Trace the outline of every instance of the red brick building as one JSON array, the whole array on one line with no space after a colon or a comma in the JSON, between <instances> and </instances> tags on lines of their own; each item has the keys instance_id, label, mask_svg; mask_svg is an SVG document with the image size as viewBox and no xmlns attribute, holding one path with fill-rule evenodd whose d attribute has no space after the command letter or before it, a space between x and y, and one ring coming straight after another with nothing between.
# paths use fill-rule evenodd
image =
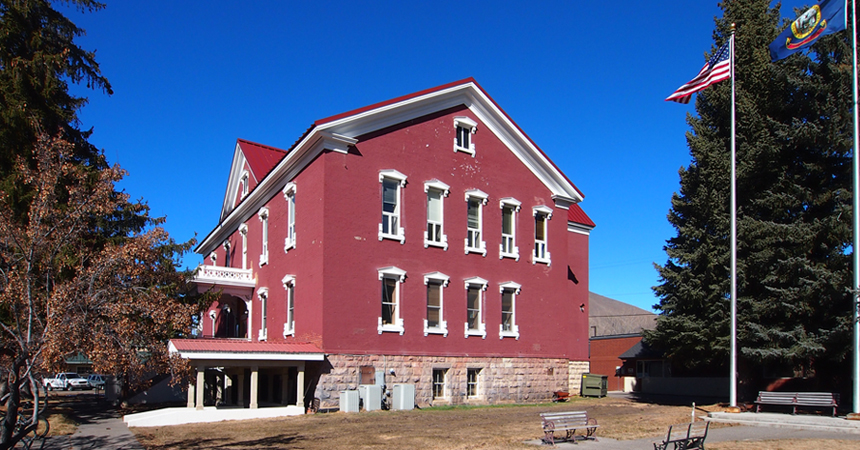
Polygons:
<instances>
[{"instance_id":1,"label":"red brick building","mask_svg":"<svg viewBox=\"0 0 860 450\"><path fill-rule=\"evenodd\" d=\"M385 384L413 384L418 404L536 401L548 399L553 390L564 389L588 359L588 238L594 224L579 206L584 196L473 79L465 79L317 121L286 151L243 140L237 142L219 222L195 250L208 259L195 278L199 290L220 290L220 297L200 319L199 339L171 340L171 348L198 368L198 380L189 390L189 406L200 407L209 395L223 403L256 407L267 404L307 404L316 396L324 407L337 405L338 393L384 377Z\"/></svg>"}]
</instances>

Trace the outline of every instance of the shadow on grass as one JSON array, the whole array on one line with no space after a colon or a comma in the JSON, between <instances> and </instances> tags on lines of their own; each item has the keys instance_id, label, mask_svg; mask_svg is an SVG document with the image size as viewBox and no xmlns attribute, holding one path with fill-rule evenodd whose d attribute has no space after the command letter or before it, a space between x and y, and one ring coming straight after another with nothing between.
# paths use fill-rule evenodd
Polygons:
<instances>
[{"instance_id":1,"label":"shadow on grass","mask_svg":"<svg viewBox=\"0 0 860 450\"><path fill-rule=\"evenodd\" d=\"M147 449L152 450L183 449L198 449L202 448L211 449L282 449L286 446L292 446L305 441L304 437L297 435L280 434L278 435L240 441L235 441L223 439L214 439L200 438L169 442L162 445L146 445Z\"/></svg>"}]
</instances>

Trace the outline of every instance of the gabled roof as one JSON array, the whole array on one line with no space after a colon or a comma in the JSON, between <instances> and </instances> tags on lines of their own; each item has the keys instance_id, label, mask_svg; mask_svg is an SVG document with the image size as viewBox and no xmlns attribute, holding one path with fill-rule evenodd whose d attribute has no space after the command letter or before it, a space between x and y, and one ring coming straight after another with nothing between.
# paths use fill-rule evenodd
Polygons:
<instances>
[{"instance_id":1,"label":"gabled roof","mask_svg":"<svg viewBox=\"0 0 860 450\"><path fill-rule=\"evenodd\" d=\"M596 225L582 209L578 204L573 204L569 206L568 215L568 221L581 225L592 228L594 228Z\"/></svg>"},{"instance_id":2,"label":"gabled roof","mask_svg":"<svg viewBox=\"0 0 860 450\"><path fill-rule=\"evenodd\" d=\"M279 190L324 150L346 153L363 135L446 109L464 105L494 134L500 139L525 166L548 188L557 206L566 208L583 200L583 195L544 153L472 78L462 80L396 98L318 120L307 130L268 174L263 177L255 189L235 208L227 207L230 203L225 200L219 225L204 238L195 250L201 254L209 253L261 207ZM231 177L231 187L234 182L235 167L242 152L238 144ZM588 220L582 226L592 222L583 213L579 220Z\"/></svg>"},{"instance_id":3,"label":"gabled roof","mask_svg":"<svg viewBox=\"0 0 860 450\"><path fill-rule=\"evenodd\" d=\"M633 334L641 334L642 330L655 329L657 316L653 313L629 304L600 295L589 291L589 325L591 337L600 336L617 336Z\"/></svg>"},{"instance_id":4,"label":"gabled roof","mask_svg":"<svg viewBox=\"0 0 860 450\"><path fill-rule=\"evenodd\" d=\"M286 151L268 146L241 139L237 139L237 144L243 153L248 164L257 183L265 177L287 153Z\"/></svg>"}]
</instances>

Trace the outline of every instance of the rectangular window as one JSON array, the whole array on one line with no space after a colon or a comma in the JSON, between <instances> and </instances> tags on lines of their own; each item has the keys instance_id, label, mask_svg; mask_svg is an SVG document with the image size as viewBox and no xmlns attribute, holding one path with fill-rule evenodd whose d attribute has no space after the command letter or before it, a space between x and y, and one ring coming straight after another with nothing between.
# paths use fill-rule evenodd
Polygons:
<instances>
[{"instance_id":1,"label":"rectangular window","mask_svg":"<svg viewBox=\"0 0 860 450\"><path fill-rule=\"evenodd\" d=\"M442 283L437 281L429 281L427 285L427 328L440 328L442 317Z\"/></svg>"},{"instance_id":2,"label":"rectangular window","mask_svg":"<svg viewBox=\"0 0 860 450\"><path fill-rule=\"evenodd\" d=\"M481 291L480 287L474 286L470 286L467 290L467 319L468 329L471 331L476 331L480 329L481 319Z\"/></svg>"},{"instance_id":3,"label":"rectangular window","mask_svg":"<svg viewBox=\"0 0 860 450\"><path fill-rule=\"evenodd\" d=\"M284 196L287 203L287 226L284 250L286 254L290 248L295 248L296 244L296 184L290 181L285 187L283 191Z\"/></svg>"},{"instance_id":4,"label":"rectangular window","mask_svg":"<svg viewBox=\"0 0 860 450\"><path fill-rule=\"evenodd\" d=\"M533 262L537 262L550 264L550 253L547 249L548 225L548 221L551 217L552 213L551 209L545 206L538 206L534 208L535 226L535 242L533 256Z\"/></svg>"},{"instance_id":5,"label":"rectangular window","mask_svg":"<svg viewBox=\"0 0 860 450\"><path fill-rule=\"evenodd\" d=\"M378 319L378 333L389 332L398 332L402 335L404 333L403 322L400 312L400 299L401 293L400 286L405 279L406 272L394 267L388 267L383 269L378 270L379 278L381 285L381 313Z\"/></svg>"},{"instance_id":6,"label":"rectangular window","mask_svg":"<svg viewBox=\"0 0 860 450\"><path fill-rule=\"evenodd\" d=\"M508 288L502 291L502 321L501 323L503 332L509 332L513 331L514 319L514 292Z\"/></svg>"},{"instance_id":7,"label":"rectangular window","mask_svg":"<svg viewBox=\"0 0 860 450\"><path fill-rule=\"evenodd\" d=\"M248 231L246 223L239 227L239 231L242 237L242 269L248 269L248 263L247 252L248 252L247 233Z\"/></svg>"},{"instance_id":8,"label":"rectangular window","mask_svg":"<svg viewBox=\"0 0 860 450\"><path fill-rule=\"evenodd\" d=\"M479 393L479 384L481 369L471 368L467 370L467 397L472 398L478 397Z\"/></svg>"},{"instance_id":9,"label":"rectangular window","mask_svg":"<svg viewBox=\"0 0 860 450\"><path fill-rule=\"evenodd\" d=\"M397 181L386 179L382 182L383 190L382 230L383 234L394 235L398 227L399 211L398 191L399 187Z\"/></svg>"},{"instance_id":10,"label":"rectangular window","mask_svg":"<svg viewBox=\"0 0 860 450\"><path fill-rule=\"evenodd\" d=\"M399 240L402 245L405 241L405 232L402 226L402 206L401 189L405 186L406 180L406 176L395 170L385 170L380 172L381 193L382 205L382 217L379 226L379 240L388 239Z\"/></svg>"},{"instance_id":11,"label":"rectangular window","mask_svg":"<svg viewBox=\"0 0 860 450\"><path fill-rule=\"evenodd\" d=\"M260 303L261 318L260 327L258 334L258 340L263 341L267 339L267 322L268 310L267 312L268 288L261 288L258 292L258 296Z\"/></svg>"},{"instance_id":12,"label":"rectangular window","mask_svg":"<svg viewBox=\"0 0 860 450\"><path fill-rule=\"evenodd\" d=\"M430 189L427 193L427 240L429 243L438 245L443 243L442 224L442 192L435 189Z\"/></svg>"},{"instance_id":13,"label":"rectangular window","mask_svg":"<svg viewBox=\"0 0 860 450\"><path fill-rule=\"evenodd\" d=\"M294 312L295 304L294 300L295 292L295 287L293 282L287 286L286 293L286 299L287 303L286 307L287 311L286 325L286 329L289 333L287 334L293 334L295 329L295 325Z\"/></svg>"},{"instance_id":14,"label":"rectangular window","mask_svg":"<svg viewBox=\"0 0 860 450\"><path fill-rule=\"evenodd\" d=\"M469 117L455 117L454 120L455 135L454 144L454 152L462 152L470 154L473 158L475 155L475 145L470 136L477 131L477 123Z\"/></svg>"},{"instance_id":15,"label":"rectangular window","mask_svg":"<svg viewBox=\"0 0 860 450\"><path fill-rule=\"evenodd\" d=\"M398 305L397 299L398 295L398 284L396 280L391 278L383 278L382 283L382 322L383 326L388 325L394 325L398 313L397 309Z\"/></svg>"},{"instance_id":16,"label":"rectangular window","mask_svg":"<svg viewBox=\"0 0 860 450\"><path fill-rule=\"evenodd\" d=\"M448 333L447 327L447 323L444 319L443 306L443 289L447 286L449 279L448 275L438 272L424 274L424 283L426 286L426 317L424 321L424 335L435 334L443 334L446 338Z\"/></svg>"},{"instance_id":17,"label":"rectangular window","mask_svg":"<svg viewBox=\"0 0 860 450\"><path fill-rule=\"evenodd\" d=\"M519 202L513 199L508 198L502 200L501 204L502 220L502 234L500 248L500 259L505 257L519 259L518 247L516 245L516 213L519 208Z\"/></svg>"},{"instance_id":18,"label":"rectangular window","mask_svg":"<svg viewBox=\"0 0 860 450\"><path fill-rule=\"evenodd\" d=\"M432 375L433 377L433 399L441 399L446 398L446 381L447 373L448 369L433 369Z\"/></svg>"},{"instance_id":19,"label":"rectangular window","mask_svg":"<svg viewBox=\"0 0 860 450\"><path fill-rule=\"evenodd\" d=\"M466 128L462 126L458 126L456 130L457 135L456 140L457 138L457 146L464 149L470 149L471 147L470 138L471 134L471 130Z\"/></svg>"},{"instance_id":20,"label":"rectangular window","mask_svg":"<svg viewBox=\"0 0 860 450\"><path fill-rule=\"evenodd\" d=\"M522 286L512 281L505 283L501 284L501 321L499 329L499 333L500 339L506 337L511 337L519 339L519 330L516 321L516 299Z\"/></svg>"},{"instance_id":21,"label":"rectangular window","mask_svg":"<svg viewBox=\"0 0 860 450\"><path fill-rule=\"evenodd\" d=\"M467 231L468 247L473 248L480 248L481 230L481 204L480 199L470 198L468 203L467 222Z\"/></svg>"},{"instance_id":22,"label":"rectangular window","mask_svg":"<svg viewBox=\"0 0 860 450\"><path fill-rule=\"evenodd\" d=\"M259 215L260 218L262 231L261 234L262 241L261 246L261 254L259 264L261 266L268 263L268 209L266 208L262 208Z\"/></svg>"}]
</instances>

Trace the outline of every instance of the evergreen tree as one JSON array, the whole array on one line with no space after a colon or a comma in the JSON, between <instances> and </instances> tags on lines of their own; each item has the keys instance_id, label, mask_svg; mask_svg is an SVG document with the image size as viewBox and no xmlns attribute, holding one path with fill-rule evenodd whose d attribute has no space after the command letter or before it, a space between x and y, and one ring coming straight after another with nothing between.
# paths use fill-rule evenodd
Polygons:
<instances>
[{"instance_id":1,"label":"evergreen tree","mask_svg":"<svg viewBox=\"0 0 860 450\"><path fill-rule=\"evenodd\" d=\"M851 49L845 32L822 38L809 54L796 54L778 63L771 63L767 48L787 21L780 21L779 8L770 9L768 0L727 0L720 4L725 14L716 20L715 39L720 45L728 39L732 22L737 24L735 69L737 133L738 238L738 319L741 379L749 381L767 372L790 370L799 375L831 375L847 357L851 306L849 249L851 238ZM731 84L727 80L697 94L697 117L688 116L691 131L686 134L693 162L680 170L680 191L673 196L669 220L678 234L666 242L667 264L658 267L661 283L654 291L660 298L658 328L645 336L652 345L663 348L681 372L727 376L730 346L730 128Z\"/></svg>"}]
</instances>

